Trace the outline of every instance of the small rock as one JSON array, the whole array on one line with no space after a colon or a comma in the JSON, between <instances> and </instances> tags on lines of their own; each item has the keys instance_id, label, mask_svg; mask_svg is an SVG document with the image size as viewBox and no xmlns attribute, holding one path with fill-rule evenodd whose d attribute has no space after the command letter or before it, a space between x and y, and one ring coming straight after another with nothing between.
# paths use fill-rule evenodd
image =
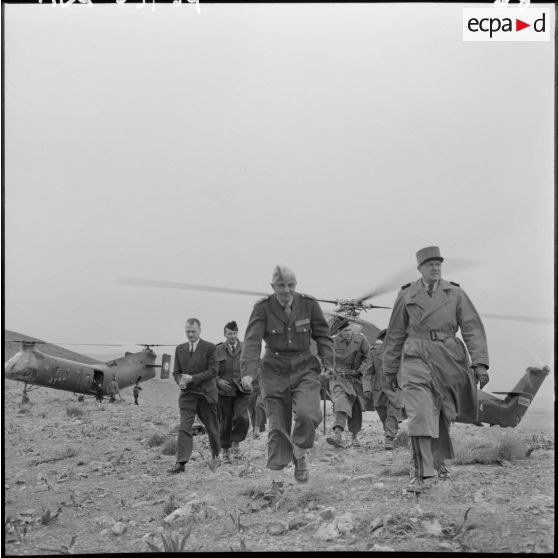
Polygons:
<instances>
[{"instance_id":1,"label":"small rock","mask_svg":"<svg viewBox=\"0 0 558 558\"><path fill-rule=\"evenodd\" d=\"M370 550L376 552L394 552L394 549L390 547L385 545L382 545L375 543Z\"/></svg>"},{"instance_id":2,"label":"small rock","mask_svg":"<svg viewBox=\"0 0 558 558\"><path fill-rule=\"evenodd\" d=\"M108 529L102 529L99 534L99 535L101 538L106 537L110 534L111 531Z\"/></svg>"},{"instance_id":3,"label":"small rock","mask_svg":"<svg viewBox=\"0 0 558 558\"><path fill-rule=\"evenodd\" d=\"M320 517L325 521L330 521L335 517L334 508L332 507L328 507L320 512Z\"/></svg>"},{"instance_id":4,"label":"small rock","mask_svg":"<svg viewBox=\"0 0 558 558\"><path fill-rule=\"evenodd\" d=\"M128 526L124 523L121 522L123 521L117 521L112 527L111 531L116 535L121 535L125 533Z\"/></svg>"},{"instance_id":5,"label":"small rock","mask_svg":"<svg viewBox=\"0 0 558 558\"><path fill-rule=\"evenodd\" d=\"M339 532L333 523L324 524L320 525L314 536L320 540L327 541L332 540L340 536Z\"/></svg>"},{"instance_id":6,"label":"small rock","mask_svg":"<svg viewBox=\"0 0 558 558\"><path fill-rule=\"evenodd\" d=\"M95 525L99 528L104 528L102 529L108 528L114 525L115 524L115 520L111 517L107 515L103 515L97 517L93 520Z\"/></svg>"},{"instance_id":7,"label":"small rock","mask_svg":"<svg viewBox=\"0 0 558 558\"><path fill-rule=\"evenodd\" d=\"M273 535L279 535L283 534L288 531L288 526L282 522L272 522L267 525L266 530L268 534Z\"/></svg>"},{"instance_id":8,"label":"small rock","mask_svg":"<svg viewBox=\"0 0 558 558\"><path fill-rule=\"evenodd\" d=\"M354 530L354 520L353 516L349 511L341 516L334 522L336 527L341 534L346 535Z\"/></svg>"},{"instance_id":9,"label":"small rock","mask_svg":"<svg viewBox=\"0 0 558 558\"><path fill-rule=\"evenodd\" d=\"M375 483L371 486L375 489L383 489L384 487L384 483L380 482L376 482L378 483Z\"/></svg>"},{"instance_id":10,"label":"small rock","mask_svg":"<svg viewBox=\"0 0 558 558\"><path fill-rule=\"evenodd\" d=\"M300 528L303 527L309 523L309 522L310 521L303 517L298 517L300 518L295 518L290 521L288 526L289 530L295 530Z\"/></svg>"}]
</instances>

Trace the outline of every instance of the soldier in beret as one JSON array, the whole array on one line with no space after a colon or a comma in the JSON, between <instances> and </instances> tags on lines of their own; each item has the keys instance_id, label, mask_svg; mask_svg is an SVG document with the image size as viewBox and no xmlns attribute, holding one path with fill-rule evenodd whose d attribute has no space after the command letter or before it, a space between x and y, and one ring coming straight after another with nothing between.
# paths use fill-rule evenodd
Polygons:
<instances>
[{"instance_id":1,"label":"soldier in beret","mask_svg":"<svg viewBox=\"0 0 558 558\"><path fill-rule=\"evenodd\" d=\"M238 340L238 327L236 321L231 321L224 326L224 334L226 341L216 346L216 357L218 368L217 380L220 423L220 438L224 463L231 463L231 449L233 456L238 457L239 453L239 443L245 440L249 427L248 406L251 388L246 388L242 385L240 370L240 357L242 346L242 342Z\"/></svg>"},{"instance_id":2,"label":"soldier in beret","mask_svg":"<svg viewBox=\"0 0 558 558\"><path fill-rule=\"evenodd\" d=\"M306 451L313 447L316 427L321 423L320 401L320 382L318 378L323 368L331 375L334 362L333 344L328 325L319 303L311 296L295 292L297 282L293 271L283 266L276 266L273 272L271 285L275 293L265 297L255 304L248 324L241 356L241 368L244 385L249 386L256 373L260 359L262 339L266 341L266 349L261 362L260 383L269 422L267 467L273 470L281 470L293 460L295 466L294 477L299 482L308 482L309 474L306 459ZM310 351L311 338L316 341L319 358Z\"/></svg>"},{"instance_id":3,"label":"soldier in beret","mask_svg":"<svg viewBox=\"0 0 558 558\"><path fill-rule=\"evenodd\" d=\"M420 279L401 288L393 308L384 345L384 372L393 390L399 389L397 377L399 372L405 408L409 421L409 434L411 442L411 479L407 491L419 493L424 489L423 480L434 477L449 478L449 472L443 461L454 457L453 449L449 433L450 423L459 418L460 422L478 423L476 383L483 389L489 379L487 371L489 366L486 336L482 322L473 304L460 286L441 277L442 259L438 246L431 246L418 251L416 255ZM455 335L459 329L465 344Z\"/></svg>"}]
</instances>

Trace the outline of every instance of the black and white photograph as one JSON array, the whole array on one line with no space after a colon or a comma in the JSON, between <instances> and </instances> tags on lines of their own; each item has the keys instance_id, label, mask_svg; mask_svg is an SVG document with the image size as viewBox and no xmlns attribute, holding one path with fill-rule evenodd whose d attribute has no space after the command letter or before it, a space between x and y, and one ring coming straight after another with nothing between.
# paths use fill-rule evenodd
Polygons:
<instances>
[{"instance_id":1,"label":"black and white photograph","mask_svg":"<svg viewBox=\"0 0 558 558\"><path fill-rule=\"evenodd\" d=\"M555 479L554 413L556 4L549 2L251 2L40 0L2 3L2 391L3 553L8 556L185 552L337 552L554 553Z\"/></svg>"}]
</instances>

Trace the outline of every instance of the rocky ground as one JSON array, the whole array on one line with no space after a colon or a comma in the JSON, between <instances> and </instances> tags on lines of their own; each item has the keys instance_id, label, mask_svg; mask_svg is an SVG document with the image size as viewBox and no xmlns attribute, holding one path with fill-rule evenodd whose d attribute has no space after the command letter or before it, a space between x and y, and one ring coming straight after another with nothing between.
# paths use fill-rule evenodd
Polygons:
<instances>
[{"instance_id":1,"label":"rocky ground","mask_svg":"<svg viewBox=\"0 0 558 558\"><path fill-rule=\"evenodd\" d=\"M436 483L420 498L406 492L409 453L404 445L389 453L382 450L381 426L375 413L366 413L361 447L342 450L328 446L320 426L317 441L308 459L312 477L307 485L295 484L292 466L283 471L284 494L271 503L262 497L271 482L271 472L265 468L266 434L258 440L248 438L241 446L241 455L235 462L212 471L205 460L209 453L206 435L196 435L194 457L182 475L167 476L166 471L174 462L173 455L166 454L175 442L178 415L176 387L171 380L154 379L144 384L139 406L134 406L131 390L122 391L124 402L97 404L92 398L78 404L72 394L40 388L32 391L30 405L21 405L21 384L6 382L4 400L5 553L9 555L147 552L158 549L197 551L387 551L552 552L554 548L554 435L457 425L452 430L457 459L449 464L453 479Z\"/></svg>"}]
</instances>

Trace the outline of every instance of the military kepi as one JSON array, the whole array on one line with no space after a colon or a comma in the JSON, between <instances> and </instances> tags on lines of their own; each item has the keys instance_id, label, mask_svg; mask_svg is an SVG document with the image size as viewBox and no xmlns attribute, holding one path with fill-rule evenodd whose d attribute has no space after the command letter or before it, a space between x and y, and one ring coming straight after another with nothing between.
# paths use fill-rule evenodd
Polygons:
<instances>
[{"instance_id":1,"label":"military kepi","mask_svg":"<svg viewBox=\"0 0 558 558\"><path fill-rule=\"evenodd\" d=\"M416 253L417 263L419 267L426 262L433 259L436 259L443 262L444 260L440 253L440 250L438 246L430 246L420 250Z\"/></svg>"}]
</instances>

